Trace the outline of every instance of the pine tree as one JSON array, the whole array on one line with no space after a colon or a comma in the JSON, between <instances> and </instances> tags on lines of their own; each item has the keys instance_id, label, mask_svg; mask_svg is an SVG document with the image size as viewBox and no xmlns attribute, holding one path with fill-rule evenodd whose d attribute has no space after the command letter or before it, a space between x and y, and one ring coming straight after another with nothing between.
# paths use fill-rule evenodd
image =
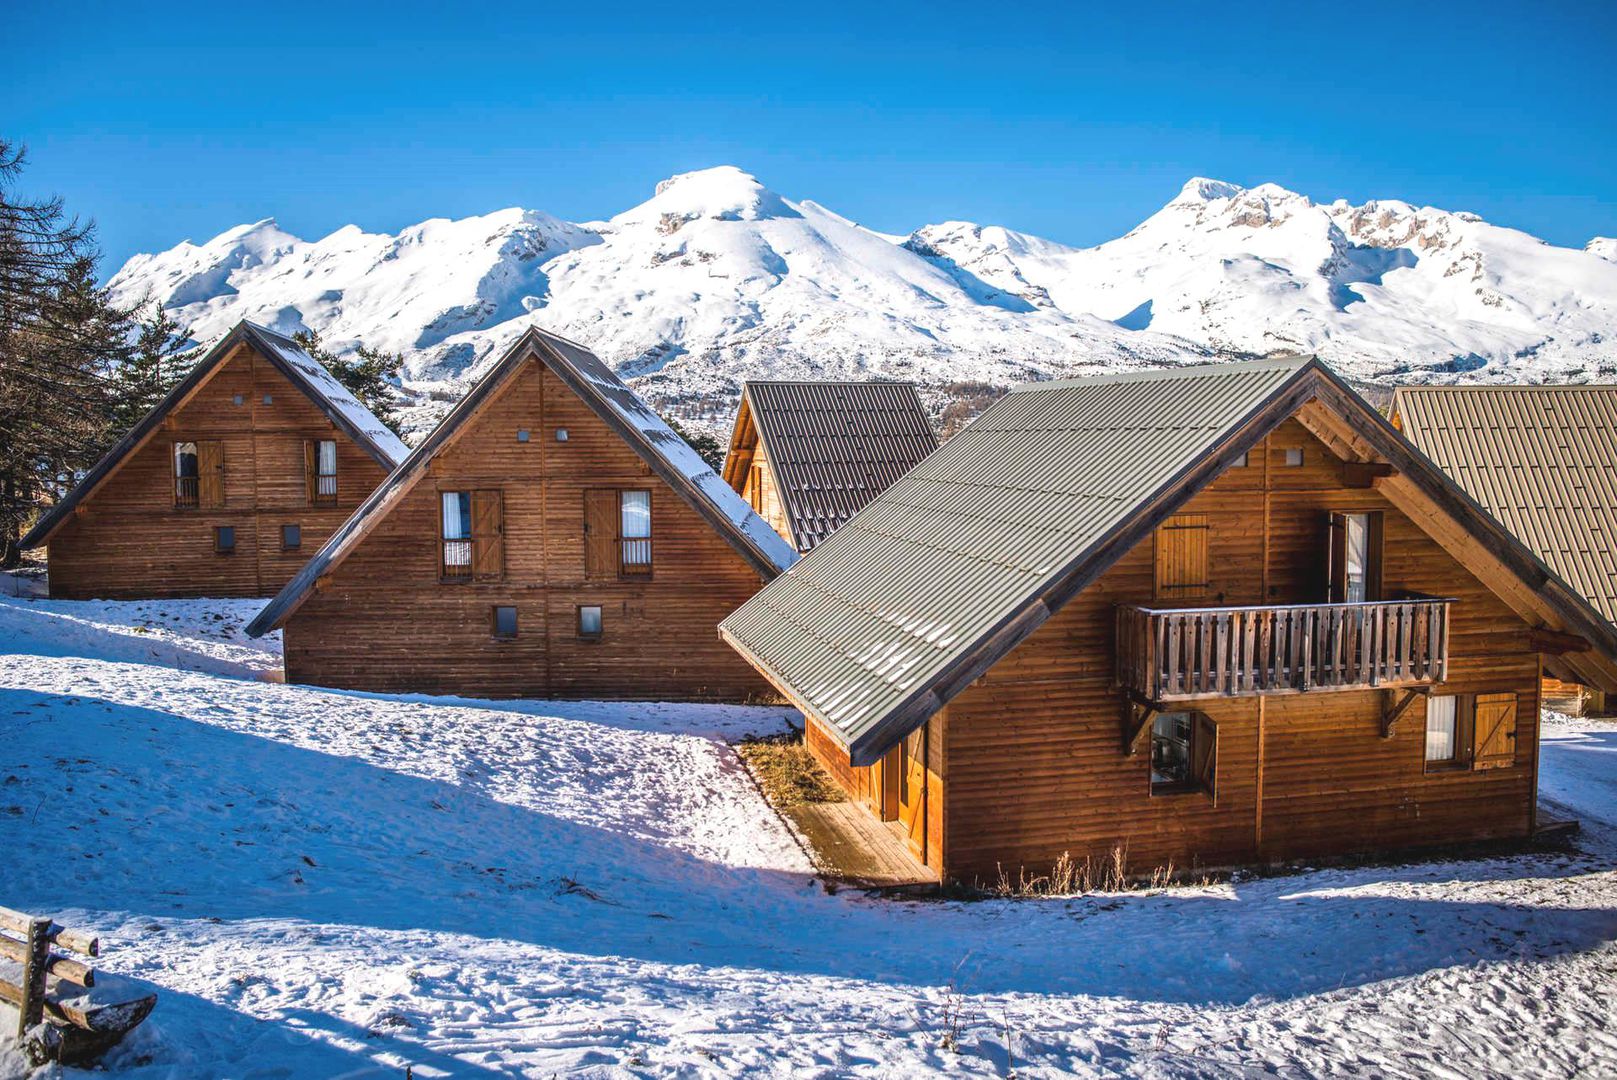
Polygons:
<instances>
[{"instance_id":1,"label":"pine tree","mask_svg":"<svg viewBox=\"0 0 1617 1080\"><path fill-rule=\"evenodd\" d=\"M399 354L378 350L362 344L357 346L351 358L339 357L323 347L317 332L309 330L293 334L294 341L320 363L368 409L389 428L396 428L397 420L396 406L399 399L398 377L404 361Z\"/></svg>"},{"instance_id":2,"label":"pine tree","mask_svg":"<svg viewBox=\"0 0 1617 1080\"><path fill-rule=\"evenodd\" d=\"M140 325L131 355L118 368L114 378L110 416L112 427L120 433L134 426L184 378L196 361L198 350L187 347L188 336L160 305L153 304L152 312Z\"/></svg>"},{"instance_id":3,"label":"pine tree","mask_svg":"<svg viewBox=\"0 0 1617 1080\"><path fill-rule=\"evenodd\" d=\"M0 139L0 568L17 564L20 532L48 499L59 494L105 447L108 431L108 384L112 373L128 355L132 324L130 313L112 303L105 289L96 284L93 226L67 217L60 199L29 201L14 194L26 160L22 148Z\"/></svg>"}]
</instances>

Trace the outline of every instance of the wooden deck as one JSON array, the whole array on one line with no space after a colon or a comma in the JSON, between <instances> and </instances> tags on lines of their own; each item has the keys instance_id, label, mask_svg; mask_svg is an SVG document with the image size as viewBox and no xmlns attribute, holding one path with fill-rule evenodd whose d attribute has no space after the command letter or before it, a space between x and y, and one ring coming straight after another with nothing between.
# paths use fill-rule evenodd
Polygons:
<instances>
[{"instance_id":1,"label":"wooden deck","mask_svg":"<svg viewBox=\"0 0 1617 1080\"><path fill-rule=\"evenodd\" d=\"M842 883L867 888L901 888L938 885L938 875L913 857L892 824L879 822L868 810L853 801L800 804L780 809L807 841L817 866L823 876Z\"/></svg>"}]
</instances>

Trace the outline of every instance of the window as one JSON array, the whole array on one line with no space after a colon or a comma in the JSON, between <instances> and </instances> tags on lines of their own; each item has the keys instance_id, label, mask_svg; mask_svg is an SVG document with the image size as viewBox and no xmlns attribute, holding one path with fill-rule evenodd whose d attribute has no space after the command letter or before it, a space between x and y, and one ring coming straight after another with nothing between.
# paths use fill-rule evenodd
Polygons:
<instances>
[{"instance_id":1,"label":"window","mask_svg":"<svg viewBox=\"0 0 1617 1080\"><path fill-rule=\"evenodd\" d=\"M1206 597L1208 589L1208 518L1206 514L1182 514L1168 518L1157 531L1155 542L1155 595L1158 600L1191 600Z\"/></svg>"},{"instance_id":2,"label":"window","mask_svg":"<svg viewBox=\"0 0 1617 1080\"><path fill-rule=\"evenodd\" d=\"M1379 512L1360 513L1333 513L1330 517L1330 601L1337 603L1362 603L1380 600L1382 596L1381 574L1383 515Z\"/></svg>"},{"instance_id":3,"label":"window","mask_svg":"<svg viewBox=\"0 0 1617 1080\"><path fill-rule=\"evenodd\" d=\"M517 637L517 609L513 606L494 606L493 611L493 636L500 639L513 639Z\"/></svg>"},{"instance_id":4,"label":"window","mask_svg":"<svg viewBox=\"0 0 1617 1080\"><path fill-rule=\"evenodd\" d=\"M301 526L297 524L282 524L281 529L281 546L283 551L293 551L301 548Z\"/></svg>"},{"instance_id":5,"label":"window","mask_svg":"<svg viewBox=\"0 0 1617 1080\"><path fill-rule=\"evenodd\" d=\"M464 491L447 491L441 493L441 576L448 581L470 579L472 566L471 493Z\"/></svg>"},{"instance_id":6,"label":"window","mask_svg":"<svg viewBox=\"0 0 1617 1080\"><path fill-rule=\"evenodd\" d=\"M262 396L262 403L265 405L269 405L273 403L273 398L272 394L267 393Z\"/></svg>"},{"instance_id":7,"label":"window","mask_svg":"<svg viewBox=\"0 0 1617 1080\"><path fill-rule=\"evenodd\" d=\"M185 508L203 507L214 508L224 505L224 483L222 443L217 439L175 443L173 455L175 506Z\"/></svg>"},{"instance_id":8,"label":"window","mask_svg":"<svg viewBox=\"0 0 1617 1080\"><path fill-rule=\"evenodd\" d=\"M763 467L758 464L754 464L749 467L749 477L747 485L749 497L749 503L754 512L762 514L763 508Z\"/></svg>"},{"instance_id":9,"label":"window","mask_svg":"<svg viewBox=\"0 0 1617 1080\"><path fill-rule=\"evenodd\" d=\"M214 547L216 552L222 554L233 554L235 547L235 528L231 526L214 526Z\"/></svg>"},{"instance_id":10,"label":"window","mask_svg":"<svg viewBox=\"0 0 1617 1080\"><path fill-rule=\"evenodd\" d=\"M194 442L174 443L175 506L180 507L196 507L199 502L199 467L197 446Z\"/></svg>"},{"instance_id":11,"label":"window","mask_svg":"<svg viewBox=\"0 0 1617 1080\"><path fill-rule=\"evenodd\" d=\"M585 640L599 640L602 635L602 608L598 606L578 606L578 637Z\"/></svg>"},{"instance_id":12,"label":"window","mask_svg":"<svg viewBox=\"0 0 1617 1080\"><path fill-rule=\"evenodd\" d=\"M530 429L518 429L516 435L517 441L520 443L528 443L530 440Z\"/></svg>"},{"instance_id":13,"label":"window","mask_svg":"<svg viewBox=\"0 0 1617 1080\"><path fill-rule=\"evenodd\" d=\"M1246 468L1249 464L1249 452L1243 452L1233 461L1231 467L1236 468Z\"/></svg>"},{"instance_id":14,"label":"window","mask_svg":"<svg viewBox=\"0 0 1617 1080\"><path fill-rule=\"evenodd\" d=\"M1514 693L1478 693L1453 695L1431 695L1426 702L1425 760L1429 772L1466 768L1476 771L1515 766L1518 735L1518 699Z\"/></svg>"},{"instance_id":15,"label":"window","mask_svg":"<svg viewBox=\"0 0 1617 1080\"><path fill-rule=\"evenodd\" d=\"M233 395L232 401L234 405L239 406L244 405L244 396L239 393Z\"/></svg>"},{"instance_id":16,"label":"window","mask_svg":"<svg viewBox=\"0 0 1617 1080\"><path fill-rule=\"evenodd\" d=\"M557 442L565 442L569 441L569 431L565 428L557 428L555 434L555 438Z\"/></svg>"},{"instance_id":17,"label":"window","mask_svg":"<svg viewBox=\"0 0 1617 1080\"><path fill-rule=\"evenodd\" d=\"M1284 464L1288 467L1301 467L1304 463L1304 450L1300 447L1289 447L1284 449Z\"/></svg>"},{"instance_id":18,"label":"window","mask_svg":"<svg viewBox=\"0 0 1617 1080\"><path fill-rule=\"evenodd\" d=\"M501 580L504 575L503 520L503 492L497 488L471 491L440 491L440 580L460 582Z\"/></svg>"},{"instance_id":19,"label":"window","mask_svg":"<svg viewBox=\"0 0 1617 1080\"><path fill-rule=\"evenodd\" d=\"M1161 712L1153 716L1150 761L1152 794L1198 791L1215 794L1215 779L1217 728L1206 715L1194 712Z\"/></svg>"},{"instance_id":20,"label":"window","mask_svg":"<svg viewBox=\"0 0 1617 1080\"><path fill-rule=\"evenodd\" d=\"M338 495L337 462L337 443L333 440L308 440L305 444L306 480L310 505L321 506L336 506Z\"/></svg>"},{"instance_id":21,"label":"window","mask_svg":"<svg viewBox=\"0 0 1617 1080\"><path fill-rule=\"evenodd\" d=\"M650 575L652 567L651 493L647 490L625 490L620 493L620 572L626 576Z\"/></svg>"}]
</instances>

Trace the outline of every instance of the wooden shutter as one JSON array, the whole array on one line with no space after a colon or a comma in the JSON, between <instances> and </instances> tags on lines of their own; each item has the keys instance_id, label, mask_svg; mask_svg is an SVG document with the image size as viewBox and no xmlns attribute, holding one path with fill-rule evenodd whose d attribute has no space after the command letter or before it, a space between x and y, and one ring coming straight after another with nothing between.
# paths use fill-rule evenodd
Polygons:
<instances>
[{"instance_id":1,"label":"wooden shutter","mask_svg":"<svg viewBox=\"0 0 1617 1080\"><path fill-rule=\"evenodd\" d=\"M224 506L224 469L222 444L219 440L196 441L198 466L199 506L217 508Z\"/></svg>"},{"instance_id":2,"label":"wooden shutter","mask_svg":"<svg viewBox=\"0 0 1617 1080\"><path fill-rule=\"evenodd\" d=\"M474 580L498 580L504 577L503 513L503 491L497 490L477 490L472 493L472 556Z\"/></svg>"},{"instance_id":3,"label":"wooden shutter","mask_svg":"<svg viewBox=\"0 0 1617 1080\"><path fill-rule=\"evenodd\" d=\"M1346 515L1339 513L1330 513L1328 517L1328 574L1327 603L1344 603L1347 593L1347 577L1346 570L1347 530Z\"/></svg>"},{"instance_id":4,"label":"wooden shutter","mask_svg":"<svg viewBox=\"0 0 1617 1080\"><path fill-rule=\"evenodd\" d=\"M1345 602L1347 594L1347 514L1332 512L1329 516L1329 568L1328 601L1334 603ZM1379 511L1362 513L1366 521L1365 575L1365 596L1367 603L1383 599L1382 573L1384 514Z\"/></svg>"},{"instance_id":5,"label":"wooden shutter","mask_svg":"<svg viewBox=\"0 0 1617 1080\"><path fill-rule=\"evenodd\" d=\"M318 445L315 440L304 440L304 456L307 500L310 505L314 505L317 498Z\"/></svg>"},{"instance_id":6,"label":"wooden shutter","mask_svg":"<svg viewBox=\"0 0 1617 1080\"><path fill-rule=\"evenodd\" d=\"M1379 601L1383 599L1383 579L1384 515L1381 511L1367 513L1368 520L1366 550L1366 597L1368 601Z\"/></svg>"},{"instance_id":7,"label":"wooden shutter","mask_svg":"<svg viewBox=\"0 0 1617 1080\"><path fill-rule=\"evenodd\" d=\"M1476 694L1474 708L1474 743L1473 768L1478 770L1514 766L1518 727L1517 716L1517 697L1514 693Z\"/></svg>"},{"instance_id":8,"label":"wooden shutter","mask_svg":"<svg viewBox=\"0 0 1617 1080\"><path fill-rule=\"evenodd\" d=\"M1191 772L1195 782L1211 795L1216 806L1216 776L1217 726L1205 715L1198 713L1193 716L1194 728L1191 749Z\"/></svg>"},{"instance_id":9,"label":"wooden shutter","mask_svg":"<svg viewBox=\"0 0 1617 1080\"><path fill-rule=\"evenodd\" d=\"M590 489L585 491L584 539L585 547L585 578L593 580L616 579L619 575L617 548L619 516L619 492L615 489Z\"/></svg>"},{"instance_id":10,"label":"wooden shutter","mask_svg":"<svg viewBox=\"0 0 1617 1080\"><path fill-rule=\"evenodd\" d=\"M1155 595L1158 600L1204 599L1208 591L1208 518L1206 514L1183 514L1171 517L1157 530L1155 545Z\"/></svg>"}]
</instances>

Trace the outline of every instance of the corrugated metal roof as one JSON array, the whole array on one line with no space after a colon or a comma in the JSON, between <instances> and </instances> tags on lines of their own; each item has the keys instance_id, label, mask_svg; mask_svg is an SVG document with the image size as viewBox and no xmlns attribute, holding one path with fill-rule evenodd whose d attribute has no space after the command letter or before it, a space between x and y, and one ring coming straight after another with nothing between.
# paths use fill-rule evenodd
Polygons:
<instances>
[{"instance_id":1,"label":"corrugated metal roof","mask_svg":"<svg viewBox=\"0 0 1617 1080\"><path fill-rule=\"evenodd\" d=\"M747 381L742 396L776 481L795 545L799 551L809 551L937 448L937 438L914 384L903 382Z\"/></svg>"},{"instance_id":2,"label":"corrugated metal roof","mask_svg":"<svg viewBox=\"0 0 1617 1080\"><path fill-rule=\"evenodd\" d=\"M1395 392L1392 411L1407 437L1466 492L1511 531L1610 622L1617 625L1617 385L1533 386L1402 387Z\"/></svg>"},{"instance_id":3,"label":"corrugated metal roof","mask_svg":"<svg viewBox=\"0 0 1617 1080\"><path fill-rule=\"evenodd\" d=\"M797 560L797 553L714 473L710 466L588 348L539 328L529 328L414 451L369 497L246 628L254 638L281 626L301 604L320 577L333 568L427 471L427 466L452 433L464 424L531 356L536 355L686 501L764 577L774 576Z\"/></svg>"},{"instance_id":4,"label":"corrugated metal roof","mask_svg":"<svg viewBox=\"0 0 1617 1080\"><path fill-rule=\"evenodd\" d=\"M143 444L166 416L217 371L238 344L249 343L384 469L392 470L409 455L408 447L329 373L326 368L290 339L257 324L243 320L205 354L179 384L108 451L74 488L45 514L19 543L25 549L42 545L75 508L97 488L127 456Z\"/></svg>"},{"instance_id":5,"label":"corrugated metal roof","mask_svg":"<svg viewBox=\"0 0 1617 1080\"><path fill-rule=\"evenodd\" d=\"M873 756L901 734L888 727L980 644L1024 619L1058 579L1072 573L1143 506L1286 390L1314 361L1297 358L1206 366L1032 385L1011 392L869 503L859 514L722 623L726 639L840 735L856 759Z\"/></svg>"}]
</instances>

